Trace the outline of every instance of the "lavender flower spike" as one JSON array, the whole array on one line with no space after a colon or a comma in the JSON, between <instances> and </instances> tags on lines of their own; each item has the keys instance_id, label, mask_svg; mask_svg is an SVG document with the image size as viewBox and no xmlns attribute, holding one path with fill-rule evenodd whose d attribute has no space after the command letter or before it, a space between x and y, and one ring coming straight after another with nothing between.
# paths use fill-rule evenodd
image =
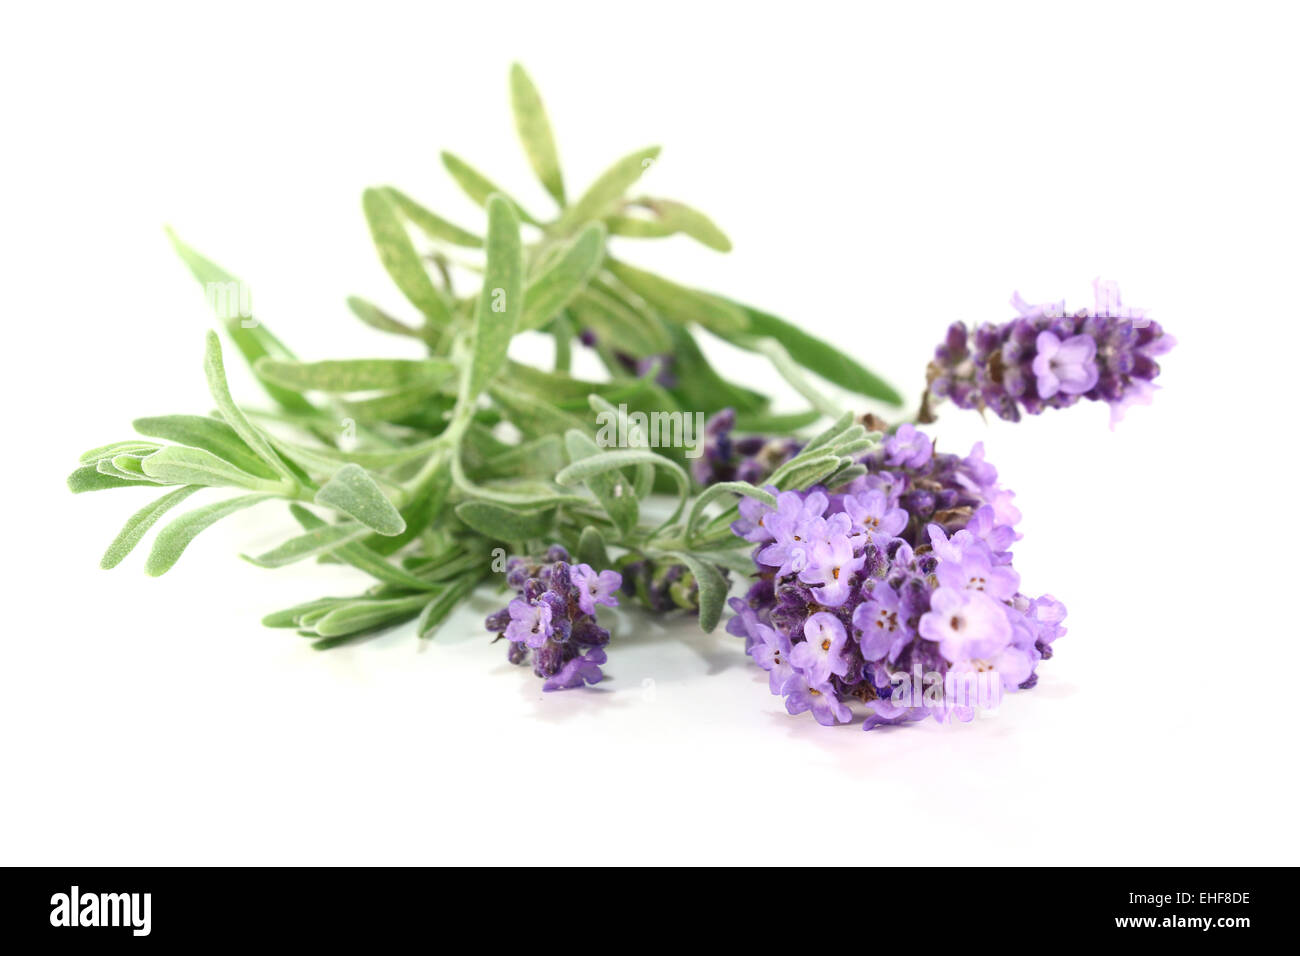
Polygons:
<instances>
[{"instance_id":1,"label":"lavender flower spike","mask_svg":"<svg viewBox=\"0 0 1300 956\"><path fill-rule=\"evenodd\" d=\"M1017 294L1011 300L1020 317L999 325L985 324L971 330L961 322L953 324L928 369L928 386L921 414L922 421L933 421L933 406L946 399L963 408L988 409L1004 419L1016 422L1023 413L1040 414L1044 409L1069 407L1081 398L1109 403L1112 428L1132 405L1150 403L1160 368L1155 360L1177 344L1144 310L1123 306L1115 282L1094 280L1095 307L1067 314L1064 303L1029 304Z\"/></svg>"}]
</instances>

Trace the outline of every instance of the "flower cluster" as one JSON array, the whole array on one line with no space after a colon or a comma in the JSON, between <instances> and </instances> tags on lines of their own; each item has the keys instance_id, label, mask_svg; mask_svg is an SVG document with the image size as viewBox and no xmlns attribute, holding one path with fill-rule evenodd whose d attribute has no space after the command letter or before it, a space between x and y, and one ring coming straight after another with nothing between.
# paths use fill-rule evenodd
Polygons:
<instances>
[{"instance_id":1,"label":"flower cluster","mask_svg":"<svg viewBox=\"0 0 1300 956\"><path fill-rule=\"evenodd\" d=\"M692 475L702 487L728 481L743 481L758 484L778 466L799 452L804 443L792 438L769 438L760 435L734 436L735 412L730 408L725 408L710 417L705 425L702 453L692 464Z\"/></svg>"},{"instance_id":2,"label":"flower cluster","mask_svg":"<svg viewBox=\"0 0 1300 956\"><path fill-rule=\"evenodd\" d=\"M931 439L906 425L863 460L869 472L833 494L823 489L777 494L775 509L747 497L733 531L755 544L756 580L744 600L733 599L728 631L745 639L747 652L768 673L771 692L782 696L791 715L810 710L820 724L850 721L849 701L857 699L870 709L864 728L925 718L970 720L977 707L996 707L1001 694L1034 686L1038 661L1050 657L1052 641L1064 634L1065 607L1050 596L1030 598L1021 593L1010 550L1019 515L978 444L968 457L935 453Z\"/></svg>"},{"instance_id":3,"label":"flower cluster","mask_svg":"<svg viewBox=\"0 0 1300 956\"><path fill-rule=\"evenodd\" d=\"M544 679L543 691L563 690L596 683L604 677L599 666L607 661L604 646L610 641L610 633L596 622L596 605L617 606L616 595L622 585L622 576L611 570L596 572L588 564L571 564L568 552L558 545L552 546L542 560L513 556L506 564L506 581L519 595L504 608L486 618L486 629L510 641L508 656L512 663L523 664L531 657L535 674Z\"/></svg>"},{"instance_id":4,"label":"flower cluster","mask_svg":"<svg viewBox=\"0 0 1300 956\"><path fill-rule=\"evenodd\" d=\"M1069 407L1081 398L1106 401L1110 405L1112 427L1132 404L1149 404L1156 388L1153 382L1160 370L1156 359L1174 347L1176 341L1141 310L1123 306L1115 282L1094 281L1095 307L1067 315L1063 302L1029 305L1017 294L1011 300L1020 317L999 325L986 323L971 331L961 322L953 323L929 368L924 419L933 403L947 398L962 408L989 409L1005 420L1018 421L1022 412L1039 415L1044 409Z\"/></svg>"}]
</instances>

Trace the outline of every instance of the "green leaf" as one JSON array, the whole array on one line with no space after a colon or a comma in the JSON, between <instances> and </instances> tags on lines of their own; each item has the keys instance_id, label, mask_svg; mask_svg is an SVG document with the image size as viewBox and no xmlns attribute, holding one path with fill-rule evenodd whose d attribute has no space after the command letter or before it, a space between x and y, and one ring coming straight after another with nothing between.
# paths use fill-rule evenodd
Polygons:
<instances>
[{"instance_id":1,"label":"green leaf","mask_svg":"<svg viewBox=\"0 0 1300 956\"><path fill-rule=\"evenodd\" d=\"M674 391L683 407L710 414L726 407L734 408L738 415L764 411L769 401L764 394L727 382L715 371L693 336L685 326L671 325L668 330L673 342L674 373L678 381Z\"/></svg>"},{"instance_id":2,"label":"green leaf","mask_svg":"<svg viewBox=\"0 0 1300 956\"><path fill-rule=\"evenodd\" d=\"M698 585L699 601L699 625L706 634L712 632L720 620L728 589L726 580L715 564L688 552L669 552L669 555L687 566L694 576Z\"/></svg>"},{"instance_id":3,"label":"green leaf","mask_svg":"<svg viewBox=\"0 0 1300 956\"><path fill-rule=\"evenodd\" d=\"M611 234L633 237L650 238L663 237L680 233L691 237L708 247L721 252L730 252L732 245L728 237L704 214L682 203L670 200L643 198L629 204L643 207L653 214L653 219L621 215L613 216L607 221Z\"/></svg>"},{"instance_id":4,"label":"green leaf","mask_svg":"<svg viewBox=\"0 0 1300 956\"><path fill-rule=\"evenodd\" d=\"M79 459L82 464L93 464L103 459L111 459L122 454L133 454L146 455L158 450L161 446L155 443L136 440L126 440L112 443L92 449L82 454Z\"/></svg>"},{"instance_id":5,"label":"green leaf","mask_svg":"<svg viewBox=\"0 0 1300 956\"><path fill-rule=\"evenodd\" d=\"M475 203L486 208L489 198L494 194L500 195L511 205L521 221L534 225L539 225L538 221L524 210L516 201L494 183L452 153L443 150L441 157L444 166L452 177L462 189Z\"/></svg>"},{"instance_id":6,"label":"green leaf","mask_svg":"<svg viewBox=\"0 0 1300 956\"><path fill-rule=\"evenodd\" d=\"M387 193L380 189L368 189L363 194L363 210L382 265L402 293L426 318L434 327L443 328L451 323L450 308L434 284L399 218Z\"/></svg>"},{"instance_id":7,"label":"green leaf","mask_svg":"<svg viewBox=\"0 0 1300 956\"><path fill-rule=\"evenodd\" d=\"M430 590L429 583L396 566L362 542L348 542L333 552L334 556L386 584L410 590ZM309 531L329 526L323 520L301 505L295 503L290 505L290 511L302 526ZM384 545L402 537L392 538L378 538ZM408 528L404 535L411 531L412 525L408 520ZM416 525L421 528L428 524Z\"/></svg>"},{"instance_id":8,"label":"green leaf","mask_svg":"<svg viewBox=\"0 0 1300 956\"><path fill-rule=\"evenodd\" d=\"M649 320L613 297L589 284L568 306L579 326L591 330L596 336L598 341L617 345L619 351L639 359L667 353L673 348L671 340L660 322Z\"/></svg>"},{"instance_id":9,"label":"green leaf","mask_svg":"<svg viewBox=\"0 0 1300 956\"><path fill-rule=\"evenodd\" d=\"M599 529L591 525L587 525L581 533L576 550L576 556L580 562L588 564L596 570L600 570L613 567L613 563L610 558L606 549L604 538Z\"/></svg>"},{"instance_id":10,"label":"green leaf","mask_svg":"<svg viewBox=\"0 0 1300 956\"><path fill-rule=\"evenodd\" d=\"M473 354L465 370L459 401L465 406L475 400L504 364L510 340L515 333L523 305L523 255L519 232L519 223L512 206L500 196L494 196L488 201L487 208L489 221L486 271L475 317Z\"/></svg>"},{"instance_id":11,"label":"green leaf","mask_svg":"<svg viewBox=\"0 0 1300 956\"><path fill-rule=\"evenodd\" d=\"M396 209L410 222L432 239L444 241L456 245L472 248L480 248L483 244L482 238L452 223L422 206L398 190L392 187L384 187L383 191Z\"/></svg>"},{"instance_id":12,"label":"green leaf","mask_svg":"<svg viewBox=\"0 0 1300 956\"><path fill-rule=\"evenodd\" d=\"M361 359L300 362L265 359L259 361L257 371L268 380L303 391L312 390L334 393L341 393L387 389L399 389L413 385L450 382L456 376L456 366L449 360L440 358L416 359Z\"/></svg>"},{"instance_id":13,"label":"green leaf","mask_svg":"<svg viewBox=\"0 0 1300 956\"><path fill-rule=\"evenodd\" d=\"M776 508L776 497L769 492L745 482L735 481L731 482L722 482L709 486L695 499L688 516L686 528L688 542L702 518L705 508L713 501L728 494L734 494L752 498L772 508Z\"/></svg>"},{"instance_id":14,"label":"green leaf","mask_svg":"<svg viewBox=\"0 0 1300 956\"><path fill-rule=\"evenodd\" d=\"M365 525L350 523L335 525L324 524L303 534L290 539L273 549L255 557L243 555L250 563L267 568L278 568L319 554L332 552L341 545L356 541L370 533Z\"/></svg>"},{"instance_id":15,"label":"green leaf","mask_svg":"<svg viewBox=\"0 0 1300 956\"><path fill-rule=\"evenodd\" d=\"M626 286L661 313L665 318L681 323L694 322L722 336L744 333L749 327L749 320L743 311L730 303L715 296L679 285L661 277L607 257L606 268Z\"/></svg>"},{"instance_id":16,"label":"green leaf","mask_svg":"<svg viewBox=\"0 0 1300 956\"><path fill-rule=\"evenodd\" d=\"M517 131L530 163L540 182L561 207L565 204L565 191L553 134L540 96L528 73L516 62L511 68L510 77L511 104Z\"/></svg>"},{"instance_id":17,"label":"green leaf","mask_svg":"<svg viewBox=\"0 0 1300 956\"><path fill-rule=\"evenodd\" d=\"M233 513L271 498L269 494L251 494L214 503L186 513L163 528L157 536L145 566L146 573L155 577L166 573L176 562L193 539L217 521Z\"/></svg>"},{"instance_id":18,"label":"green leaf","mask_svg":"<svg viewBox=\"0 0 1300 956\"><path fill-rule=\"evenodd\" d=\"M574 297L585 288L588 281L598 270L604 255L605 227L599 223L592 223L581 231L565 250L563 254L551 267L528 283L525 293L524 312L520 330L539 329L567 306Z\"/></svg>"},{"instance_id":19,"label":"green leaf","mask_svg":"<svg viewBox=\"0 0 1300 956\"><path fill-rule=\"evenodd\" d=\"M198 490L200 486L187 486L172 491L139 510L129 519L105 552L101 560L101 568L107 570L115 567L129 554L158 519L170 509Z\"/></svg>"},{"instance_id":20,"label":"green leaf","mask_svg":"<svg viewBox=\"0 0 1300 956\"><path fill-rule=\"evenodd\" d=\"M240 469L234 465L203 449L174 445L159 450L141 461L141 465L144 475L159 481L177 484L190 484L208 486L223 486L232 485L250 489L274 492L283 490L282 483L259 478Z\"/></svg>"},{"instance_id":21,"label":"green leaf","mask_svg":"<svg viewBox=\"0 0 1300 956\"><path fill-rule=\"evenodd\" d=\"M92 464L79 467L70 474L67 480L68 487L72 493L77 494L86 492L126 487L134 487L153 484L147 480L131 480L121 477L116 474L105 474L98 471L97 466Z\"/></svg>"},{"instance_id":22,"label":"green leaf","mask_svg":"<svg viewBox=\"0 0 1300 956\"><path fill-rule=\"evenodd\" d=\"M562 231L576 228L586 222L603 218L610 209L656 160L660 152L660 147L653 146L625 156L604 172L574 204L566 210L558 223Z\"/></svg>"},{"instance_id":23,"label":"green leaf","mask_svg":"<svg viewBox=\"0 0 1300 956\"><path fill-rule=\"evenodd\" d=\"M535 396L498 381L489 387L489 395L510 422L527 436L538 438L550 433L562 433L570 428L583 428L588 425L583 419L559 409L549 402L540 400Z\"/></svg>"},{"instance_id":24,"label":"green leaf","mask_svg":"<svg viewBox=\"0 0 1300 956\"><path fill-rule=\"evenodd\" d=\"M262 625L273 628L283 628L300 626L300 621L305 615L315 612L320 612L321 616L329 610L349 600L345 598L325 597L302 603L267 615L262 620Z\"/></svg>"},{"instance_id":25,"label":"green leaf","mask_svg":"<svg viewBox=\"0 0 1300 956\"><path fill-rule=\"evenodd\" d=\"M498 541L519 542L546 536L553 526L555 513L553 508L534 510L518 510L483 500L471 500L460 503L455 509L456 515L476 532Z\"/></svg>"},{"instance_id":26,"label":"green leaf","mask_svg":"<svg viewBox=\"0 0 1300 956\"><path fill-rule=\"evenodd\" d=\"M666 527L676 521L680 515L690 491L690 479L684 469L674 461L647 449L618 449L605 451L572 463L554 477L558 485L570 486L580 483L588 484L593 477L630 466L648 464L668 472L678 486L679 500L675 510L659 527Z\"/></svg>"},{"instance_id":27,"label":"green leaf","mask_svg":"<svg viewBox=\"0 0 1300 956\"><path fill-rule=\"evenodd\" d=\"M245 472L263 478L274 478L277 474L263 459L259 458L229 425L219 419L189 415L172 415L168 416L137 418L132 424L135 430L141 434L207 450Z\"/></svg>"},{"instance_id":28,"label":"green leaf","mask_svg":"<svg viewBox=\"0 0 1300 956\"><path fill-rule=\"evenodd\" d=\"M239 436L249 448L272 468L275 472L296 485L296 477L280 458L260 431L250 423L231 397L226 379L220 342L215 333L210 331L207 336L207 347L205 357L205 369L210 392L219 411L226 422Z\"/></svg>"},{"instance_id":29,"label":"green leaf","mask_svg":"<svg viewBox=\"0 0 1300 956\"><path fill-rule=\"evenodd\" d=\"M639 502L633 486L621 471L605 471L591 476L584 482L615 526L624 536L637 526L639 516ZM566 447L571 461L577 462L600 454L601 449L586 433L571 429L565 436Z\"/></svg>"},{"instance_id":30,"label":"green leaf","mask_svg":"<svg viewBox=\"0 0 1300 956\"><path fill-rule=\"evenodd\" d=\"M316 494L314 499L317 504L335 509L354 518L381 535L398 535L405 529L406 525L401 515L380 489L369 473L356 464L348 464L340 468Z\"/></svg>"},{"instance_id":31,"label":"green leaf","mask_svg":"<svg viewBox=\"0 0 1300 956\"><path fill-rule=\"evenodd\" d=\"M738 303L730 303L748 315L750 335L775 339L782 345L792 359L824 379L850 391L897 406L903 401L898 392L882 379L836 348L782 319ZM748 347L743 339L734 342L742 347ZM726 339L728 333L719 332Z\"/></svg>"},{"instance_id":32,"label":"green leaf","mask_svg":"<svg viewBox=\"0 0 1300 956\"><path fill-rule=\"evenodd\" d=\"M138 456L126 455L119 455L109 459L99 459L95 464L96 469L103 475L130 481L141 481L156 484L166 484L161 480L152 478L144 474L141 464L142 458Z\"/></svg>"},{"instance_id":33,"label":"green leaf","mask_svg":"<svg viewBox=\"0 0 1300 956\"><path fill-rule=\"evenodd\" d=\"M417 636L421 639L431 638L435 632L460 602L472 592L480 579L480 575L471 575L457 579L449 584L431 600L425 606L421 612L416 625Z\"/></svg>"},{"instance_id":34,"label":"green leaf","mask_svg":"<svg viewBox=\"0 0 1300 956\"><path fill-rule=\"evenodd\" d=\"M383 332L415 338L422 338L422 333L417 329L392 317L378 307L366 300L353 296L346 300L348 307L359 320L371 327Z\"/></svg>"},{"instance_id":35,"label":"green leaf","mask_svg":"<svg viewBox=\"0 0 1300 956\"><path fill-rule=\"evenodd\" d=\"M394 626L416 616L429 600L425 593L406 597L383 600L358 600L341 606L329 612L313 623L312 628L320 637L333 637L358 634L363 631L379 627Z\"/></svg>"},{"instance_id":36,"label":"green leaf","mask_svg":"<svg viewBox=\"0 0 1300 956\"><path fill-rule=\"evenodd\" d=\"M185 244L168 228L166 232L175 250L196 278L205 288L205 292L234 343L251 368L262 357L293 358L293 353L253 316L238 314L244 310L228 308L232 298L238 303L248 298L242 282ZM268 394L286 410L303 413L314 412L314 407L301 395L268 383L262 383Z\"/></svg>"}]
</instances>

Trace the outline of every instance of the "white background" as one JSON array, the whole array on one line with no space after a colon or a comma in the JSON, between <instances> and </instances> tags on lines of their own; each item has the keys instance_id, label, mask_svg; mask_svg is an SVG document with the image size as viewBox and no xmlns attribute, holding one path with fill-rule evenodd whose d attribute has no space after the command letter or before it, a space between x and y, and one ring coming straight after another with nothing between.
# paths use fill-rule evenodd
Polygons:
<instances>
[{"instance_id":1,"label":"white background","mask_svg":"<svg viewBox=\"0 0 1300 956\"><path fill-rule=\"evenodd\" d=\"M0 656L0 862L41 864L567 862L841 862L866 852L878 863L1296 863L1296 567L1294 536L1297 221L1296 24L1285 5L928 5L613 3L270 5L8 5L0 25L3 130L4 648ZM644 188L705 208L736 241L728 257L679 240L619 244L633 261L761 305L834 339L916 397L930 352L951 320L1005 320L1011 292L1090 305L1090 279L1107 275L1178 337L1155 402L1109 432L1105 407L1090 405L1012 425L949 409L935 428L942 448L961 451L982 438L1025 515L1016 556L1028 592L1052 591L1070 607L1069 630L1037 687L976 724L870 733L788 717L732 637L620 615L606 683L595 690L543 696L529 670L510 667L478 623L496 602L485 594L422 649L409 628L325 655L257 621L268 610L365 585L354 572L306 564L269 573L241 562L292 530L289 517L270 505L207 531L164 580L142 574L143 548L113 573L96 568L103 548L147 493L67 494L62 481L83 449L125 437L136 415L208 411L200 362L207 307L164 240L163 223L252 284L259 316L305 358L412 354L406 344L359 326L342 306L352 292L404 310L372 252L358 202L363 187L390 182L475 230L481 215L439 169L438 149L457 151L539 211L548 207L513 139L505 77L514 58L526 63L546 98L572 193L619 155L655 142L666 148ZM772 375L719 349L732 373L766 386ZM249 402L258 392L241 371L233 386Z\"/></svg>"}]
</instances>

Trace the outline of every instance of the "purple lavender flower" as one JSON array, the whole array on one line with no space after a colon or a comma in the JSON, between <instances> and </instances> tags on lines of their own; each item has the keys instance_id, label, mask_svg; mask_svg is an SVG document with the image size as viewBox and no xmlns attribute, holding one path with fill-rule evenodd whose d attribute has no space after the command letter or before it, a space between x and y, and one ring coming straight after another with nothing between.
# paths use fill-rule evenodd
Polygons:
<instances>
[{"instance_id":1,"label":"purple lavender flower","mask_svg":"<svg viewBox=\"0 0 1300 956\"><path fill-rule=\"evenodd\" d=\"M861 457L869 472L841 488L780 493L773 509L745 498L732 531L754 543L755 579L744 600L733 599L729 632L745 638L747 651L769 674L769 690L785 697L789 713L811 712L822 725L849 721L854 701L867 708L863 729L932 717L941 722L972 719L976 706L997 706L983 693L971 701L953 694L970 684L999 694L1034 687L1038 663L1052 656L1051 643L1065 633L1065 608L1049 594L1035 599L1022 594L1010 552L1020 515L979 444L966 457L935 452L930 438L914 430L893 446L881 446ZM915 692L901 696L896 691L910 682Z\"/></svg>"},{"instance_id":2,"label":"purple lavender flower","mask_svg":"<svg viewBox=\"0 0 1300 956\"><path fill-rule=\"evenodd\" d=\"M558 545L549 548L544 558L512 557L507 561L507 582L519 595L484 621L488 630L509 640L508 660L521 665L531 657L535 674L544 679L543 690L550 691L584 686L602 680L600 665L607 659L603 647L609 642L609 632L598 625L595 616L596 604L617 605L614 595L623 582L617 571L596 572L586 564L570 566L568 552Z\"/></svg>"},{"instance_id":3,"label":"purple lavender flower","mask_svg":"<svg viewBox=\"0 0 1300 956\"><path fill-rule=\"evenodd\" d=\"M1069 407L1081 398L1104 401L1110 405L1112 427L1132 405L1149 403L1156 387L1153 383L1160 370L1156 360L1177 343L1141 310L1122 306L1115 282L1094 281L1095 308L1067 314L1063 302L1030 305L1017 294L1011 300L1020 317L1000 325L984 324L973 330L958 322L951 326L928 371L928 386L921 420L933 421L932 406L947 398L961 408L989 409L1006 420L1017 421L1022 413L1039 414L1045 409Z\"/></svg>"},{"instance_id":4,"label":"purple lavender flower","mask_svg":"<svg viewBox=\"0 0 1300 956\"><path fill-rule=\"evenodd\" d=\"M552 609L546 602L529 602L519 599L513 599L507 608L511 621L505 630L505 635L511 642L521 642L532 648L542 647L554 631L551 625Z\"/></svg>"},{"instance_id":5,"label":"purple lavender flower","mask_svg":"<svg viewBox=\"0 0 1300 956\"><path fill-rule=\"evenodd\" d=\"M585 614L595 615L597 604L613 607L619 605L615 596L622 586L622 577L618 572L607 570L597 573L589 565L580 564L570 568L570 578L578 593L578 605Z\"/></svg>"},{"instance_id":6,"label":"purple lavender flower","mask_svg":"<svg viewBox=\"0 0 1300 956\"><path fill-rule=\"evenodd\" d=\"M847 676L848 661L843 652L847 637L843 624L832 614L825 612L817 612L808 618L803 627L804 640L794 645L789 652L789 659L792 666L818 685L827 681L832 674L841 677Z\"/></svg>"},{"instance_id":7,"label":"purple lavender flower","mask_svg":"<svg viewBox=\"0 0 1300 956\"><path fill-rule=\"evenodd\" d=\"M849 707L841 701L830 683L813 681L796 670L786 681L781 690L785 698L786 710L793 716L810 710L819 724L832 727L836 722L846 723L852 719L852 713Z\"/></svg>"},{"instance_id":8,"label":"purple lavender flower","mask_svg":"<svg viewBox=\"0 0 1300 956\"><path fill-rule=\"evenodd\" d=\"M720 482L738 480L758 484L778 466L799 452L803 443L791 438L770 439L757 435L734 436L735 412L729 407L712 415L705 425L702 455L692 463L692 474L696 481L705 486Z\"/></svg>"}]
</instances>

